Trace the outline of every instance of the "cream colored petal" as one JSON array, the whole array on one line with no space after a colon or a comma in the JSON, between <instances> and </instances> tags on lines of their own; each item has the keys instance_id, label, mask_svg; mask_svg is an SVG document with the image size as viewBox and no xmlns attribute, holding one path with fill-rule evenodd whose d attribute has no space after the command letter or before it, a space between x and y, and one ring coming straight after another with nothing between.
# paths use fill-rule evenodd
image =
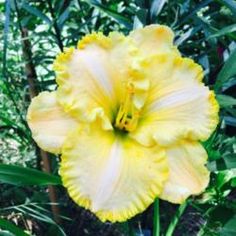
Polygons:
<instances>
[{"instance_id":1,"label":"cream colored petal","mask_svg":"<svg viewBox=\"0 0 236 236\"><path fill-rule=\"evenodd\" d=\"M38 145L40 147L44 150L54 153L61 153L61 148L68 133L73 130L77 127L77 122L67 114L63 110L61 106L57 103L56 96L56 92L43 92L36 96L32 101L28 109L27 118L28 124L32 132L32 136Z\"/></svg>"},{"instance_id":2,"label":"cream colored petal","mask_svg":"<svg viewBox=\"0 0 236 236\"><path fill-rule=\"evenodd\" d=\"M147 208L153 201L156 196L162 191L162 187L165 181L168 177L168 169L167 162L164 151L157 147L150 148L146 148L131 140L124 134L118 134L111 131L102 131L97 125L90 129L78 130L69 136L62 151L62 160L60 170L63 182L73 200L80 205L92 211L103 221L109 220L110 222L124 221L141 212Z\"/></svg>"},{"instance_id":3,"label":"cream colored petal","mask_svg":"<svg viewBox=\"0 0 236 236\"><path fill-rule=\"evenodd\" d=\"M130 135L140 142L146 145L152 145L155 141L161 145L168 145L174 142L180 138L188 138L194 140L205 140L209 137L216 127L218 123L218 113L219 107L213 92L201 82L203 75L201 67L189 59L181 58L171 54L167 54L151 57L144 62L143 67L146 72L146 76L149 77L151 83L150 88L149 96L142 112L140 121L136 130Z\"/></svg>"},{"instance_id":4,"label":"cream colored petal","mask_svg":"<svg viewBox=\"0 0 236 236\"><path fill-rule=\"evenodd\" d=\"M168 27L163 25L153 24L140 29L137 29L131 32L129 36L134 39L143 56L147 56L148 57L152 55L167 53L171 53L170 52L174 53L179 54L179 53L176 47L173 43L174 38L174 34L172 30Z\"/></svg>"},{"instance_id":5,"label":"cream colored petal","mask_svg":"<svg viewBox=\"0 0 236 236\"><path fill-rule=\"evenodd\" d=\"M78 49L69 48L66 52L59 55L55 61L54 66L57 76L57 83L59 84L58 93L58 99L60 103L64 108L68 112L77 119L87 122L96 108L103 109L104 116L108 118L104 122L107 122L107 120L114 121L114 115L122 102L128 89L128 86L131 82L139 91L148 89L145 86L140 88L140 80L142 80L138 74L138 70L136 60L137 49L132 42L132 40L118 33L113 32L107 37L100 33L95 33L85 36L78 44ZM132 82L135 77L135 83ZM105 126L110 126L106 123Z\"/></svg>"},{"instance_id":6,"label":"cream colored petal","mask_svg":"<svg viewBox=\"0 0 236 236\"><path fill-rule=\"evenodd\" d=\"M187 141L183 141L166 149L167 153L170 171L169 179L166 183L163 191L160 197L161 199L169 201L173 203L182 203L191 195L195 195L199 194L204 191L207 186L209 182L209 177L210 173L205 166L207 162L207 154L203 147L199 143L195 142Z\"/></svg>"}]
</instances>

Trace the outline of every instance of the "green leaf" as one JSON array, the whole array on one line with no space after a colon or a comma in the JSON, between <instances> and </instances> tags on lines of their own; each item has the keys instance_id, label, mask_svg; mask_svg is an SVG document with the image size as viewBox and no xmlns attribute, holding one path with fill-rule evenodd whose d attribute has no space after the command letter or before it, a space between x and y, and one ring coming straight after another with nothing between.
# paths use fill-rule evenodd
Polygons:
<instances>
[{"instance_id":1,"label":"green leaf","mask_svg":"<svg viewBox=\"0 0 236 236\"><path fill-rule=\"evenodd\" d=\"M235 178L236 174L234 169L231 170L221 171L218 173L217 173L215 182L215 186L218 190L222 190L225 185L234 178Z\"/></svg>"},{"instance_id":2,"label":"green leaf","mask_svg":"<svg viewBox=\"0 0 236 236\"><path fill-rule=\"evenodd\" d=\"M43 203L23 203L25 204L11 206L9 207L3 208L3 210L8 211L20 212L21 213L25 216L28 216L37 220L51 225L56 227L57 229L57 233L55 234L45 234L47 235L66 236L66 235L63 229L52 219L50 215L50 211L40 206ZM62 219L71 220L71 219L64 217L60 215L60 216Z\"/></svg>"},{"instance_id":3,"label":"green leaf","mask_svg":"<svg viewBox=\"0 0 236 236\"><path fill-rule=\"evenodd\" d=\"M224 225L220 231L220 234L218 235L223 236L231 236L236 235L236 215L235 215L230 219L229 219L225 225Z\"/></svg>"},{"instance_id":4,"label":"green leaf","mask_svg":"<svg viewBox=\"0 0 236 236\"><path fill-rule=\"evenodd\" d=\"M58 23L59 28L62 29L65 22L68 18L70 13L70 9L72 5L74 2L72 1L70 5L69 3L69 5L62 13L59 17L57 21Z\"/></svg>"},{"instance_id":5,"label":"green leaf","mask_svg":"<svg viewBox=\"0 0 236 236\"><path fill-rule=\"evenodd\" d=\"M226 170L236 168L236 154L228 154L226 155L221 158L211 162L207 164L208 169L210 169L212 171Z\"/></svg>"},{"instance_id":6,"label":"green leaf","mask_svg":"<svg viewBox=\"0 0 236 236\"><path fill-rule=\"evenodd\" d=\"M235 0L219 0L219 2L220 2L229 8L236 17L236 4Z\"/></svg>"},{"instance_id":7,"label":"green leaf","mask_svg":"<svg viewBox=\"0 0 236 236\"><path fill-rule=\"evenodd\" d=\"M133 29L138 29L143 27L143 24L140 20L137 15L134 16Z\"/></svg>"},{"instance_id":8,"label":"green leaf","mask_svg":"<svg viewBox=\"0 0 236 236\"><path fill-rule=\"evenodd\" d=\"M146 23L147 15L147 10L145 9L139 9L136 13L136 15L134 19L134 24L133 28L136 29L144 26L145 24L146 26L147 21Z\"/></svg>"},{"instance_id":9,"label":"green leaf","mask_svg":"<svg viewBox=\"0 0 236 236\"><path fill-rule=\"evenodd\" d=\"M228 81L232 76L236 75L236 48L230 55L217 77L215 85L215 90L218 91L221 89L224 83L228 82Z\"/></svg>"},{"instance_id":10,"label":"green leaf","mask_svg":"<svg viewBox=\"0 0 236 236\"><path fill-rule=\"evenodd\" d=\"M236 178L233 178L231 181L231 185L232 187L236 187Z\"/></svg>"},{"instance_id":11,"label":"green leaf","mask_svg":"<svg viewBox=\"0 0 236 236\"><path fill-rule=\"evenodd\" d=\"M0 229L4 229L7 230L15 235L20 236L29 236L29 234L26 234L23 230L19 228L9 221L4 219L1 219L0 217ZM1 236L1 231L0 234Z\"/></svg>"},{"instance_id":12,"label":"green leaf","mask_svg":"<svg viewBox=\"0 0 236 236\"><path fill-rule=\"evenodd\" d=\"M0 164L0 182L16 185L60 185L61 181L59 177L40 171L33 169L25 167L18 166L12 165Z\"/></svg>"},{"instance_id":13,"label":"green leaf","mask_svg":"<svg viewBox=\"0 0 236 236\"><path fill-rule=\"evenodd\" d=\"M22 5L22 9L23 8L30 13L36 16L47 23L47 24L51 25L52 22L51 21L46 15L36 8L26 3L23 3Z\"/></svg>"},{"instance_id":14,"label":"green leaf","mask_svg":"<svg viewBox=\"0 0 236 236\"><path fill-rule=\"evenodd\" d=\"M219 102L220 106L221 107L226 108L224 107L228 107L235 106L236 104L236 99L230 96L226 95L216 95L217 101Z\"/></svg>"},{"instance_id":15,"label":"green leaf","mask_svg":"<svg viewBox=\"0 0 236 236\"><path fill-rule=\"evenodd\" d=\"M236 118L231 116L224 116L224 118L223 118L225 122L227 125L236 127Z\"/></svg>"},{"instance_id":16,"label":"green leaf","mask_svg":"<svg viewBox=\"0 0 236 236\"><path fill-rule=\"evenodd\" d=\"M8 231L2 230L0 228L0 235L3 236L16 236Z\"/></svg>"},{"instance_id":17,"label":"green leaf","mask_svg":"<svg viewBox=\"0 0 236 236\"><path fill-rule=\"evenodd\" d=\"M193 8L186 11L186 13L181 16L182 17L178 19L178 24L179 26L186 22L194 16L195 16L198 11L211 3L214 0L204 0L206 1L202 1L197 5Z\"/></svg>"},{"instance_id":18,"label":"green leaf","mask_svg":"<svg viewBox=\"0 0 236 236\"><path fill-rule=\"evenodd\" d=\"M227 26L213 34L208 37L208 39L218 37L223 36L225 35L236 31L236 24L232 24L232 25Z\"/></svg>"},{"instance_id":19,"label":"green leaf","mask_svg":"<svg viewBox=\"0 0 236 236\"><path fill-rule=\"evenodd\" d=\"M192 37L194 35L200 30L201 30L201 26L196 26L198 27L191 28L184 33L181 33L179 37L175 40L175 45L179 46L180 45L188 39Z\"/></svg>"},{"instance_id":20,"label":"green leaf","mask_svg":"<svg viewBox=\"0 0 236 236\"><path fill-rule=\"evenodd\" d=\"M168 1L166 0L152 0L152 1L150 9L150 13L151 23L155 23L156 18L163 8L165 3Z\"/></svg>"},{"instance_id":21,"label":"green leaf","mask_svg":"<svg viewBox=\"0 0 236 236\"><path fill-rule=\"evenodd\" d=\"M88 3L96 7L100 10L101 10L121 24L122 24L129 29L132 29L132 24L130 20L124 16L100 3L98 0L86 0Z\"/></svg>"},{"instance_id":22,"label":"green leaf","mask_svg":"<svg viewBox=\"0 0 236 236\"><path fill-rule=\"evenodd\" d=\"M147 1L149 4L149 1L141 0L135 0L135 4L139 7L141 8L145 8L146 6Z\"/></svg>"}]
</instances>

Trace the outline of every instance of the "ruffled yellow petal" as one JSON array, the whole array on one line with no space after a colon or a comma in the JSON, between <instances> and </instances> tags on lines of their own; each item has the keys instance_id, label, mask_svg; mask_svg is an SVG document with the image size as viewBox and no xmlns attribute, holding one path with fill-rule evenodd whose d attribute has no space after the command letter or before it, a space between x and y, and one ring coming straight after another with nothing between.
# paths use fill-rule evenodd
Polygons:
<instances>
[{"instance_id":1,"label":"ruffled yellow petal","mask_svg":"<svg viewBox=\"0 0 236 236\"><path fill-rule=\"evenodd\" d=\"M32 136L38 145L40 147L44 150L54 153L61 153L61 148L68 133L73 130L77 127L77 122L67 114L63 110L61 106L57 103L56 96L56 92L43 92L36 96L32 101L28 109L27 118L28 124L32 132Z\"/></svg>"},{"instance_id":2,"label":"ruffled yellow petal","mask_svg":"<svg viewBox=\"0 0 236 236\"><path fill-rule=\"evenodd\" d=\"M210 91L201 81L203 74L201 67L189 59L182 58L171 54L163 54L165 55L154 56L147 59L143 64L143 69L150 80L150 87L149 96L145 105L142 111L140 120L137 129L133 132L130 135L140 142L145 145L152 145L156 142L162 145L168 145L176 141L181 138L186 138L194 140L206 140L211 134L218 124L218 115L219 107L214 96L214 92Z\"/></svg>"},{"instance_id":3,"label":"ruffled yellow petal","mask_svg":"<svg viewBox=\"0 0 236 236\"><path fill-rule=\"evenodd\" d=\"M165 185L164 190L160 196L161 199L169 201L173 203L182 203L191 195L195 195L199 194L204 191L207 186L209 182L209 175L210 173L205 166L207 162L207 154L203 147L199 143L195 142L187 141L182 141L182 142L167 148L167 156L168 158L170 175L168 180Z\"/></svg>"},{"instance_id":4,"label":"ruffled yellow petal","mask_svg":"<svg viewBox=\"0 0 236 236\"><path fill-rule=\"evenodd\" d=\"M129 36L133 38L141 52L142 55L145 56L150 57L148 56L159 54L168 53L172 52L173 53L179 54L179 53L176 47L173 43L174 38L174 34L172 30L168 27L163 25L153 24L140 29L137 29L131 32Z\"/></svg>"},{"instance_id":5,"label":"ruffled yellow petal","mask_svg":"<svg viewBox=\"0 0 236 236\"><path fill-rule=\"evenodd\" d=\"M110 127L109 123L113 122L118 109L125 97L128 89L132 86L135 92L133 104L138 107L142 106L146 97L146 92L148 88L148 83L143 82L142 72L137 62L138 51L130 38L126 37L121 34L113 32L107 37L100 33L93 33L84 37L78 44L78 49L69 48L64 53L60 54L55 61L54 66L57 76L57 83L59 84L58 93L58 99L63 108L74 117L79 120L92 122L91 117L96 118L96 116L90 116L96 109L103 110L104 115L102 119L104 127ZM145 93L142 99L141 93Z\"/></svg>"},{"instance_id":6,"label":"ruffled yellow petal","mask_svg":"<svg viewBox=\"0 0 236 236\"><path fill-rule=\"evenodd\" d=\"M68 189L69 194L76 203L92 211L103 221L109 220L110 222L124 221L141 212L147 208L153 201L156 196L161 193L163 185L168 177L168 169L167 162L164 151L156 146L151 148L146 148L136 142L131 140L126 134L122 133L102 130L97 125L92 128L79 129L68 137L62 152L62 160L60 170L64 186Z\"/></svg>"}]
</instances>

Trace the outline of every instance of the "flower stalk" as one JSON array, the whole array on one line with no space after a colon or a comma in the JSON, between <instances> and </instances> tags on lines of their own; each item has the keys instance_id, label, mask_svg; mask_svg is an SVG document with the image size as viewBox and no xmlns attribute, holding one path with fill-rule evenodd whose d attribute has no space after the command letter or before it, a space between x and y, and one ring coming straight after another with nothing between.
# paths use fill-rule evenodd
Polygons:
<instances>
[{"instance_id":1,"label":"flower stalk","mask_svg":"<svg viewBox=\"0 0 236 236\"><path fill-rule=\"evenodd\" d=\"M154 202L154 210L153 225L153 236L159 236L160 234L160 213L159 204L159 200L157 197Z\"/></svg>"},{"instance_id":2,"label":"flower stalk","mask_svg":"<svg viewBox=\"0 0 236 236\"><path fill-rule=\"evenodd\" d=\"M180 218L185 210L187 206L187 201L186 201L181 205L180 205L176 212L176 213L172 219L167 230L166 235L167 236L172 236L175 229L180 219Z\"/></svg>"}]
</instances>

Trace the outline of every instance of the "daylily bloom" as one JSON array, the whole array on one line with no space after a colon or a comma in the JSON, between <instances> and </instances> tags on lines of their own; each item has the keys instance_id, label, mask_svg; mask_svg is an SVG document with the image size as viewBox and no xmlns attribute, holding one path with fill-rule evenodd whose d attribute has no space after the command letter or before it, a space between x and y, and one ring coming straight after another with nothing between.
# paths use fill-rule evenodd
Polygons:
<instances>
[{"instance_id":1,"label":"daylily bloom","mask_svg":"<svg viewBox=\"0 0 236 236\"><path fill-rule=\"evenodd\" d=\"M175 203L182 203L187 197L201 193L207 187L209 180L209 172L205 166L207 159L207 153L199 142L206 140L217 126L219 108L213 92L203 84L203 69L191 59L183 58L178 50L173 44L174 33L167 27L159 25L152 25L132 31L127 37L115 31L106 36L101 33L93 33L84 37L79 42L77 48L70 48L58 55L54 63L54 68L58 85L57 91L51 92L43 92L33 100L29 108L27 117L34 139L41 148L52 153L61 153L60 173L63 183L72 199L81 206L91 210L103 221L108 220L112 222L126 220L146 209L157 197Z\"/></svg>"}]
</instances>

